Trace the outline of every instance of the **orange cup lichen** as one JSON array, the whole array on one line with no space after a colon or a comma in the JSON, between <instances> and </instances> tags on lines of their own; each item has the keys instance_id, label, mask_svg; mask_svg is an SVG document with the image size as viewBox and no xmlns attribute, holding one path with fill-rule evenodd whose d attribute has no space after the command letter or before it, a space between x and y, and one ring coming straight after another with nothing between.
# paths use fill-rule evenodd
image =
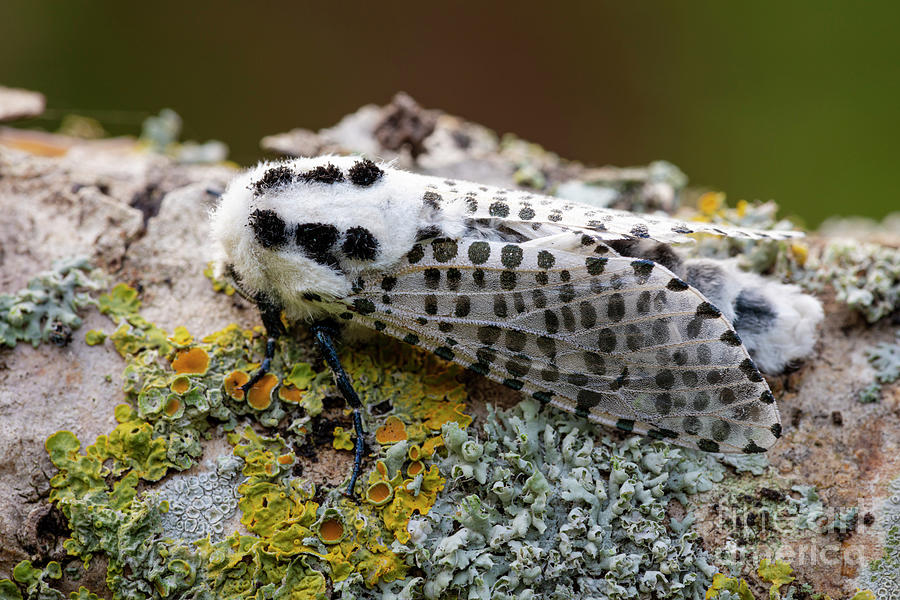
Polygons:
<instances>
[{"instance_id":1,"label":"orange cup lichen","mask_svg":"<svg viewBox=\"0 0 900 600\"><path fill-rule=\"evenodd\" d=\"M413 445L409 447L408 454L409 459L413 461L417 461L422 458L420 449L418 445Z\"/></svg>"},{"instance_id":2,"label":"orange cup lichen","mask_svg":"<svg viewBox=\"0 0 900 600\"><path fill-rule=\"evenodd\" d=\"M414 477L425 470L424 464L420 461L413 461L409 466L407 470L409 476Z\"/></svg>"},{"instance_id":3,"label":"orange cup lichen","mask_svg":"<svg viewBox=\"0 0 900 600\"><path fill-rule=\"evenodd\" d=\"M171 390L177 394L181 395L187 392L190 388L190 379L184 376L180 376L175 378L172 382L170 386Z\"/></svg>"},{"instance_id":4,"label":"orange cup lichen","mask_svg":"<svg viewBox=\"0 0 900 600\"><path fill-rule=\"evenodd\" d=\"M181 402L176 398L169 398L165 407L164 412L170 417L174 417L179 411L181 407Z\"/></svg>"},{"instance_id":5,"label":"orange cup lichen","mask_svg":"<svg viewBox=\"0 0 900 600\"><path fill-rule=\"evenodd\" d=\"M225 377L224 382L225 390L228 395L235 399L242 400L244 397L244 393L241 387L249 380L249 376L242 371L233 371Z\"/></svg>"},{"instance_id":6,"label":"orange cup lichen","mask_svg":"<svg viewBox=\"0 0 900 600\"><path fill-rule=\"evenodd\" d=\"M366 493L366 499L372 504L376 506L383 506L391 500L393 496L393 488L386 482L381 481L370 485Z\"/></svg>"},{"instance_id":7,"label":"orange cup lichen","mask_svg":"<svg viewBox=\"0 0 900 600\"><path fill-rule=\"evenodd\" d=\"M205 350L201 348L191 348L191 349L180 351L172 362L172 366L177 374L205 374L209 366L209 357Z\"/></svg>"},{"instance_id":8,"label":"orange cup lichen","mask_svg":"<svg viewBox=\"0 0 900 600\"><path fill-rule=\"evenodd\" d=\"M272 404L272 393L279 380L274 374L266 373L258 382L252 386L248 392L248 403L254 408L258 410L265 410Z\"/></svg>"},{"instance_id":9,"label":"orange cup lichen","mask_svg":"<svg viewBox=\"0 0 900 600\"><path fill-rule=\"evenodd\" d=\"M303 396L303 392L292 386L288 385L283 385L279 390L279 396L282 401L295 404L299 404Z\"/></svg>"},{"instance_id":10,"label":"orange cup lichen","mask_svg":"<svg viewBox=\"0 0 900 600\"><path fill-rule=\"evenodd\" d=\"M383 445L396 443L407 439L407 434L405 425L401 420L394 416L389 416L382 427L377 428L375 436L377 441Z\"/></svg>"},{"instance_id":11,"label":"orange cup lichen","mask_svg":"<svg viewBox=\"0 0 900 600\"><path fill-rule=\"evenodd\" d=\"M283 465L290 464L293 462L293 454L286 454L278 457L278 462Z\"/></svg>"},{"instance_id":12,"label":"orange cup lichen","mask_svg":"<svg viewBox=\"0 0 900 600\"><path fill-rule=\"evenodd\" d=\"M322 542L326 544L335 544L340 542L344 535L344 527L340 520L335 518L327 518L320 523L318 535Z\"/></svg>"}]
</instances>

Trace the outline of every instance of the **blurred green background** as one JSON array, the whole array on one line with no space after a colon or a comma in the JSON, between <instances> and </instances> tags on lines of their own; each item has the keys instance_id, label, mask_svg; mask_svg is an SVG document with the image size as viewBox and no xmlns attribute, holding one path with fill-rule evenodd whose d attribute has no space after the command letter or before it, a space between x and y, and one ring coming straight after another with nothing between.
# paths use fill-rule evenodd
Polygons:
<instances>
[{"instance_id":1,"label":"blurred green background","mask_svg":"<svg viewBox=\"0 0 900 600\"><path fill-rule=\"evenodd\" d=\"M897 188L900 130L900 2L460 2L449 4L422 2L144 2L2 0L0 7L0 83L44 91L50 108L99 115L108 131L138 133L142 117L171 106L185 119L185 138L224 140L236 161L249 164L261 156L257 141L264 135L300 126L315 129L327 126L364 103L386 103L396 90L406 90L425 107L441 108L504 132L510 131L565 156L596 164L634 165L664 158L680 166L695 184L725 190L731 203L739 199L776 199L787 213L799 215L811 226L832 215L859 214L878 218L899 208Z\"/></svg>"}]
</instances>

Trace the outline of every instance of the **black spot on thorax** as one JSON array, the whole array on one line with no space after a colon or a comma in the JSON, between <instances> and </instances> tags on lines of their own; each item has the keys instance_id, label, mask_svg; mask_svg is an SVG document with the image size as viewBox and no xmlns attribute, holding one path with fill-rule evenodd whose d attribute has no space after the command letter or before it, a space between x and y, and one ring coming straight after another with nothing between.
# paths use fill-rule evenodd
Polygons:
<instances>
[{"instance_id":1,"label":"black spot on thorax","mask_svg":"<svg viewBox=\"0 0 900 600\"><path fill-rule=\"evenodd\" d=\"M295 236L296 243L304 250L307 255L318 263L334 267L338 262L330 252L338 237L338 231L336 227L330 224L320 223L304 223L297 226Z\"/></svg>"},{"instance_id":2,"label":"black spot on thorax","mask_svg":"<svg viewBox=\"0 0 900 600\"><path fill-rule=\"evenodd\" d=\"M276 212L272 210L263 210L257 209L250 214L249 223L259 244L266 248L275 248L281 246L287 241L288 233L288 229L286 224Z\"/></svg>"},{"instance_id":3,"label":"black spot on thorax","mask_svg":"<svg viewBox=\"0 0 900 600\"><path fill-rule=\"evenodd\" d=\"M375 163L368 159L364 159L355 163L348 171L348 175L352 183L356 185L365 187L370 186L376 182L384 175L384 171L378 167Z\"/></svg>"},{"instance_id":4,"label":"black spot on thorax","mask_svg":"<svg viewBox=\"0 0 900 600\"><path fill-rule=\"evenodd\" d=\"M282 165L283 166L274 167L267 170L262 177L251 185L256 195L260 195L269 190L287 185L294 181L295 174L289 167Z\"/></svg>"},{"instance_id":5,"label":"black spot on thorax","mask_svg":"<svg viewBox=\"0 0 900 600\"><path fill-rule=\"evenodd\" d=\"M344 178L343 174L339 168L329 162L326 166L318 166L306 172L303 173L298 176L306 182L316 182L328 184L343 182Z\"/></svg>"},{"instance_id":6,"label":"black spot on thorax","mask_svg":"<svg viewBox=\"0 0 900 600\"><path fill-rule=\"evenodd\" d=\"M344 254L351 259L364 260L374 260L380 243L370 231L363 227L354 227L347 230L346 237L342 247Z\"/></svg>"}]
</instances>

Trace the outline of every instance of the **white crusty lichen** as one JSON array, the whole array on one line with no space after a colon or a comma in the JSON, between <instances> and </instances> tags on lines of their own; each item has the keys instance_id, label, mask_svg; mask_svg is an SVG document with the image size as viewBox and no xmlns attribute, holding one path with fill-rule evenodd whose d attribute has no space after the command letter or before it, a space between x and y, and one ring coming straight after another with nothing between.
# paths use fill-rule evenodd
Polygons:
<instances>
[{"instance_id":1,"label":"white crusty lichen","mask_svg":"<svg viewBox=\"0 0 900 600\"><path fill-rule=\"evenodd\" d=\"M613 440L586 421L550 409L542 410L536 402L527 399L508 411L490 411L484 427L484 442L451 422L442 428L448 455L438 465L449 483L429 514L409 521L410 543L404 546L395 541L394 551L406 554L422 576L381 586L381 598L590 598L702 598L716 571L701 545L690 514L679 520L666 512L672 499L688 506L688 496L708 489L723 478L725 468L710 456L636 438Z\"/></svg>"},{"instance_id":2,"label":"white crusty lichen","mask_svg":"<svg viewBox=\"0 0 900 600\"><path fill-rule=\"evenodd\" d=\"M168 502L168 511L163 514L161 521L163 534L172 539L190 542L209 537L212 542L219 541L232 531L238 514L239 486L245 479L241 472L244 462L240 457L226 455L205 463L200 472L192 475L175 475L166 481L152 492L159 500Z\"/></svg>"}]
</instances>

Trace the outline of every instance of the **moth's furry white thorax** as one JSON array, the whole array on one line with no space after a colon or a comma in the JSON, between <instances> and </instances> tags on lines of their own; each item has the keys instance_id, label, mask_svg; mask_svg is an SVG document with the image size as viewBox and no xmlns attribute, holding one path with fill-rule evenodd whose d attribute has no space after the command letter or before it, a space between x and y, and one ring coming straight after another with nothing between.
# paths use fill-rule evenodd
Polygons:
<instances>
[{"instance_id":1,"label":"moth's furry white thorax","mask_svg":"<svg viewBox=\"0 0 900 600\"><path fill-rule=\"evenodd\" d=\"M377 165L356 157L325 156L277 162L263 162L237 176L229 185L210 217L218 271L228 268L236 275L242 288L252 294L261 293L283 304L288 319L310 319L321 311L322 303L309 303L309 294L338 299L351 293L354 281L366 270L383 270L397 263L413 246L417 231L428 224L429 216L421 204L422 176ZM311 225L331 225L336 236L328 249L316 254L304 249L298 230ZM284 239L261 243L259 232L253 230L260 214L276 216L285 225ZM374 247L372 254L343 252L349 236L363 230ZM269 185L260 185L282 167L296 175L293 181L269 181ZM350 175L354 167L368 169L371 182L354 183Z\"/></svg>"}]
</instances>

